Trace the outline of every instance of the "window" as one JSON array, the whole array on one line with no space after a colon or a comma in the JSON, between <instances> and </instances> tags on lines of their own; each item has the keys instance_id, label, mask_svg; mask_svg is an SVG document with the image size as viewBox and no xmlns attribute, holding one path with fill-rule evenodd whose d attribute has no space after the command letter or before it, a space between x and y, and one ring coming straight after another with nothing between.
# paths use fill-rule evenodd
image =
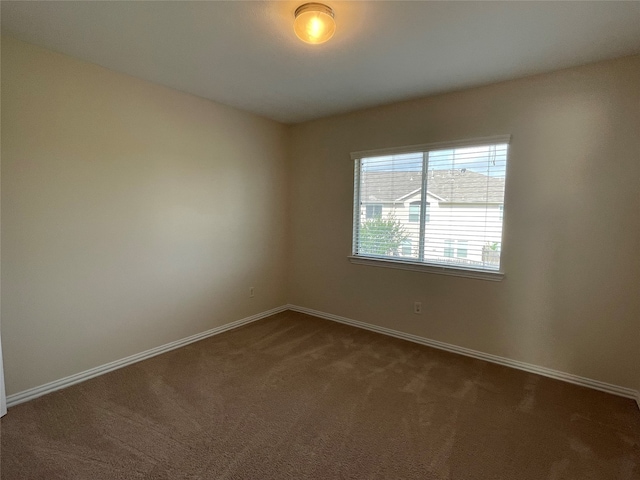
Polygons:
<instances>
[{"instance_id":1,"label":"window","mask_svg":"<svg viewBox=\"0 0 640 480\"><path fill-rule=\"evenodd\" d=\"M404 240L401 245L402 249L402 251L401 249L402 256L411 256L412 254L412 244L411 240Z\"/></svg>"},{"instance_id":2,"label":"window","mask_svg":"<svg viewBox=\"0 0 640 480\"><path fill-rule=\"evenodd\" d=\"M458 240L457 243L456 252L456 256L459 258L467 258L467 246L468 242L465 240Z\"/></svg>"},{"instance_id":3,"label":"window","mask_svg":"<svg viewBox=\"0 0 640 480\"><path fill-rule=\"evenodd\" d=\"M444 257L453 257L453 251L454 253L453 244L453 240L449 239L447 239L446 241L445 239L445 244L443 253Z\"/></svg>"},{"instance_id":4,"label":"window","mask_svg":"<svg viewBox=\"0 0 640 480\"><path fill-rule=\"evenodd\" d=\"M420 222L420 210L421 202L412 202L409 206L409 222L416 223ZM427 201L425 211L425 222L429 223L430 219L430 206Z\"/></svg>"},{"instance_id":5,"label":"window","mask_svg":"<svg viewBox=\"0 0 640 480\"><path fill-rule=\"evenodd\" d=\"M415 202L409 205L409 222L416 223L420 222L420 202Z\"/></svg>"},{"instance_id":6,"label":"window","mask_svg":"<svg viewBox=\"0 0 640 480\"><path fill-rule=\"evenodd\" d=\"M382 205L376 204L372 204L374 205L367 205L366 208L366 218L369 219L380 218L382 215Z\"/></svg>"},{"instance_id":7,"label":"window","mask_svg":"<svg viewBox=\"0 0 640 480\"><path fill-rule=\"evenodd\" d=\"M494 280L502 278L500 256L502 248L503 210L509 137L494 138L355 153L351 155L355 162L354 223L352 262L364 264L490 279ZM388 214L382 217L382 204L388 205Z\"/></svg>"}]
</instances>

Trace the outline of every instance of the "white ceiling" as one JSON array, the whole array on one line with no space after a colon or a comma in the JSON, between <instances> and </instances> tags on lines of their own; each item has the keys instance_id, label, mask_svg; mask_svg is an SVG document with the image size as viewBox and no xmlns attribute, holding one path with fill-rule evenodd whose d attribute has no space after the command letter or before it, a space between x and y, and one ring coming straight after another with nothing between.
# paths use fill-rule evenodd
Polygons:
<instances>
[{"instance_id":1,"label":"white ceiling","mask_svg":"<svg viewBox=\"0 0 640 480\"><path fill-rule=\"evenodd\" d=\"M564 68L606 59L640 53L640 2L400 2L366 1L356 2L326 1L335 10L337 29L334 39L320 46L304 44L295 37L292 25L294 9L305 1L284 1L172 2L128 2L106 1L65 2L43 1L17 2L1 1L2 33L125 73L265 116L288 124L342 112Z\"/></svg>"}]
</instances>

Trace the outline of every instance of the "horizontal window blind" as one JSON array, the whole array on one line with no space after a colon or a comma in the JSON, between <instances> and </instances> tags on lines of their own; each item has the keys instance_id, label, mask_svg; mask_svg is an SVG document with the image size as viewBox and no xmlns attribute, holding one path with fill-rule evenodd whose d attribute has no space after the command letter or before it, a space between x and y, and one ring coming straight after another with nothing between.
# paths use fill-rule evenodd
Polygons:
<instances>
[{"instance_id":1,"label":"horizontal window blind","mask_svg":"<svg viewBox=\"0 0 640 480\"><path fill-rule=\"evenodd\" d=\"M422 147L412 152L403 147L398 154L387 150L381 156L370 152L355 159L354 231L353 254L360 257L390 259L472 270L499 271L502 246L503 211L508 150L508 143L502 142L475 145L464 142L458 147L451 143L446 146Z\"/></svg>"}]
</instances>

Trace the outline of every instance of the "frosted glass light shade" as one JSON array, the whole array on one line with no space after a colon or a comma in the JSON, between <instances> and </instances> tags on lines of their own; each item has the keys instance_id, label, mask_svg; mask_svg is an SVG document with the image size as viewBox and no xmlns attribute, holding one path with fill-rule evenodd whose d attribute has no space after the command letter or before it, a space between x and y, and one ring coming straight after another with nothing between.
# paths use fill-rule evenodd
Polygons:
<instances>
[{"instance_id":1,"label":"frosted glass light shade","mask_svg":"<svg viewBox=\"0 0 640 480\"><path fill-rule=\"evenodd\" d=\"M317 3L307 3L297 8L295 12L294 30L296 34L302 41L312 44L320 44L325 42L331 38L335 31L335 23L333 10L329 7L323 4Z\"/></svg>"}]
</instances>

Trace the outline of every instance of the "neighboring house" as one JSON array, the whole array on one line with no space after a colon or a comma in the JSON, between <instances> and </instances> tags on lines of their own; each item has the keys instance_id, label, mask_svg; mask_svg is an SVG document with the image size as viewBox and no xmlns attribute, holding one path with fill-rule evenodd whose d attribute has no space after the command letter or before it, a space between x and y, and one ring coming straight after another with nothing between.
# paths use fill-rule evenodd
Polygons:
<instances>
[{"instance_id":1,"label":"neighboring house","mask_svg":"<svg viewBox=\"0 0 640 480\"><path fill-rule=\"evenodd\" d=\"M429 170L427 174L427 193L426 198L424 260L444 263L470 265L498 266L502 231L502 219L505 178L489 176L466 169L448 170ZM394 255L418 259L419 255L421 188L422 172L392 171L388 172L375 171L361 173L361 222L378 217L388 218L389 214L402 224L409 238Z\"/></svg>"}]
</instances>

